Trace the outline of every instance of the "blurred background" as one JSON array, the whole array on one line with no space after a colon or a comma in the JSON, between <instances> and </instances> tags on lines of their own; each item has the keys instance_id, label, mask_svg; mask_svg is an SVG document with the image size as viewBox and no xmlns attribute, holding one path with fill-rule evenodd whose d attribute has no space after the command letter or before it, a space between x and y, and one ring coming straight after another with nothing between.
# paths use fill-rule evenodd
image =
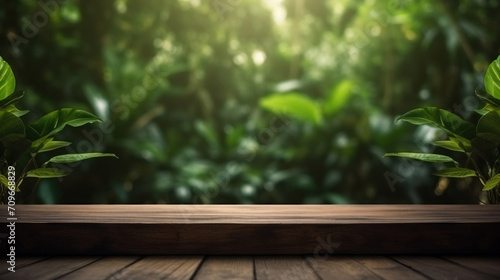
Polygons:
<instances>
[{"instance_id":1,"label":"blurred background","mask_svg":"<svg viewBox=\"0 0 500 280\"><path fill-rule=\"evenodd\" d=\"M474 111L482 106L474 96L474 89L482 87L484 74L488 66L500 53L500 2L496 0L380 0L205 0L198 0L16 1L0 0L0 54L13 68L18 88L27 91L19 107L30 111L28 122L56 109L70 107L88 110L102 118L103 124L65 130L56 140L73 141L67 152L105 151L115 153L120 159L94 159L73 167L73 173L62 180L43 180L35 189L29 180L24 183L18 196L19 203L408 203L475 203L470 190L472 182L461 180L440 180L432 174L439 165L382 157L387 152L447 152L431 145L431 141L443 137L433 129L395 122L398 116L419 106L433 106L449 110L470 121L477 117Z\"/></svg>"}]
</instances>

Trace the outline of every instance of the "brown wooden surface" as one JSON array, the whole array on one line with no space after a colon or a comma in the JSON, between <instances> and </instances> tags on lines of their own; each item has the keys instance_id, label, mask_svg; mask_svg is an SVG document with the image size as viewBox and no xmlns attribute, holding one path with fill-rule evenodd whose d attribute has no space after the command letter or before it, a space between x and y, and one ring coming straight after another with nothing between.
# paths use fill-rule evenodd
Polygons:
<instances>
[{"instance_id":1,"label":"brown wooden surface","mask_svg":"<svg viewBox=\"0 0 500 280\"><path fill-rule=\"evenodd\" d=\"M297 256L266 256L264 257L255 257L255 275L257 279L273 280L274 279L293 279L316 280L321 279L309 264L305 261L303 257Z\"/></svg>"},{"instance_id":2,"label":"brown wooden surface","mask_svg":"<svg viewBox=\"0 0 500 280\"><path fill-rule=\"evenodd\" d=\"M124 254L128 255L175 254L237 254L241 255L256 254L325 254L328 250L338 254L496 254L500 245L500 205L481 206L477 205L18 205L16 209L16 252L20 254L76 254ZM0 234L5 232L7 228L1 225ZM7 212L4 206L0 211L4 216ZM5 215L0 221L6 223Z\"/></svg>"},{"instance_id":3,"label":"brown wooden surface","mask_svg":"<svg viewBox=\"0 0 500 280\"><path fill-rule=\"evenodd\" d=\"M485 279L483 280L492 279L498 279L499 275L495 277L489 276L488 274L472 270L468 268L461 266L455 264L440 258L434 257L408 256L401 257L395 257L394 260L403 264L423 274L424 275L433 279ZM497 259L497 264L500 265L500 263Z\"/></svg>"},{"instance_id":4,"label":"brown wooden surface","mask_svg":"<svg viewBox=\"0 0 500 280\"><path fill-rule=\"evenodd\" d=\"M319 261L314 259L308 259L309 263L314 269L322 279L327 279L334 275L339 279L374 279L379 278L372 271L362 264L351 257L333 256L323 261Z\"/></svg>"},{"instance_id":5,"label":"brown wooden surface","mask_svg":"<svg viewBox=\"0 0 500 280\"><path fill-rule=\"evenodd\" d=\"M500 276L500 260L493 258L480 257L462 256L446 256L445 259L452 262L476 271L482 272L488 274L492 276Z\"/></svg>"},{"instance_id":6,"label":"brown wooden surface","mask_svg":"<svg viewBox=\"0 0 500 280\"><path fill-rule=\"evenodd\" d=\"M429 279L424 276L409 268L384 256L362 256L360 257L355 257L354 259L361 264L370 270L379 277L383 279L392 280L409 279L416 280L424 280Z\"/></svg>"},{"instance_id":7,"label":"brown wooden surface","mask_svg":"<svg viewBox=\"0 0 500 280\"><path fill-rule=\"evenodd\" d=\"M477 257L465 256L460 258L473 267L464 266L445 257L425 256L395 256L328 256L320 258L311 255L306 256L170 256L139 256L75 257L71 256L47 258L17 269L15 273L8 272L0 275L0 279L72 279L76 280L101 279L113 280L128 279L234 279L250 280L279 279L289 280L302 279L411 279L499 279L500 275L495 272L500 263L500 257ZM17 261L27 263L24 257L19 257Z\"/></svg>"},{"instance_id":8,"label":"brown wooden surface","mask_svg":"<svg viewBox=\"0 0 500 280\"><path fill-rule=\"evenodd\" d=\"M213 257L209 257L203 264L197 272L194 278L195 280L214 279L226 279L239 280L252 279L254 272L253 258L246 256L215 256Z\"/></svg>"},{"instance_id":9,"label":"brown wooden surface","mask_svg":"<svg viewBox=\"0 0 500 280\"><path fill-rule=\"evenodd\" d=\"M130 280L157 279L190 279L203 260L203 256L148 256L141 259L129 266L127 266L110 276L108 279L113 280L125 279ZM82 279L92 279L90 278L79 278Z\"/></svg>"},{"instance_id":10,"label":"brown wooden surface","mask_svg":"<svg viewBox=\"0 0 500 280\"><path fill-rule=\"evenodd\" d=\"M126 267L131 265L140 259L139 257L123 256L109 257L109 256L100 259L81 268L76 270L71 273L65 275L59 279L63 280L67 280L88 279L107 279L112 277L116 280L119 275L118 272Z\"/></svg>"},{"instance_id":11,"label":"brown wooden surface","mask_svg":"<svg viewBox=\"0 0 500 280\"><path fill-rule=\"evenodd\" d=\"M21 223L63 223L138 224L300 224L374 224L443 223L500 223L500 205L354 205L17 205L16 210L16 216ZM1 213L4 218L7 213L7 207L2 204Z\"/></svg>"},{"instance_id":12,"label":"brown wooden surface","mask_svg":"<svg viewBox=\"0 0 500 280\"><path fill-rule=\"evenodd\" d=\"M17 260L16 263L15 267L18 269L31 264L42 261L48 258L48 257L41 256L38 256L34 257L24 257L20 259ZM7 272L8 263L4 262L1 267L4 268L5 266L5 269L0 270L0 274L8 273Z\"/></svg>"},{"instance_id":13,"label":"brown wooden surface","mask_svg":"<svg viewBox=\"0 0 500 280\"><path fill-rule=\"evenodd\" d=\"M53 258L49 258L45 260L21 267L16 267L15 273L8 271L0 276L0 279L18 280L38 279L36 280L54 279L74 271L98 260L98 257L57 257ZM8 270L6 267L4 271Z\"/></svg>"}]
</instances>

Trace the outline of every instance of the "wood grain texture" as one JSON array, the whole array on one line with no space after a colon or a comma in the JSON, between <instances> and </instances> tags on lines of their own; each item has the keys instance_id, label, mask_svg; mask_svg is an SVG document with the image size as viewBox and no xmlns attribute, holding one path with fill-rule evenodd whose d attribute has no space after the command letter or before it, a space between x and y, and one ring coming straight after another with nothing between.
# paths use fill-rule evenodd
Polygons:
<instances>
[{"instance_id":1,"label":"wood grain texture","mask_svg":"<svg viewBox=\"0 0 500 280\"><path fill-rule=\"evenodd\" d=\"M78 269L58 279L62 280L91 279L107 279L110 277L139 259L139 257L123 256L115 256L111 257L105 257L99 260L88 265Z\"/></svg>"},{"instance_id":2,"label":"wood grain texture","mask_svg":"<svg viewBox=\"0 0 500 280\"><path fill-rule=\"evenodd\" d=\"M498 264L499 257L473 256L448 257L420 256L415 257L409 256L400 257L386 256L331 256L324 257L302 256L205 256L155 256L135 257L131 256L103 257L90 256L74 258L69 257L59 258L44 258L33 263L33 257L18 257L17 263L27 265L15 273L3 274L0 279L71 279L75 280L104 279L108 280L129 279L282 279L290 280L303 279L407 279L458 279L499 279Z\"/></svg>"},{"instance_id":3,"label":"wood grain texture","mask_svg":"<svg viewBox=\"0 0 500 280\"><path fill-rule=\"evenodd\" d=\"M358 256L353 258L370 270L378 276L383 279L390 280L411 279L416 280L426 280L427 278L422 275L399 263L391 259L387 258L383 256Z\"/></svg>"},{"instance_id":4,"label":"wood grain texture","mask_svg":"<svg viewBox=\"0 0 500 280\"><path fill-rule=\"evenodd\" d=\"M19 269L28 265L48 259L48 257L37 256L33 257L28 256L24 256L20 259L18 255L15 261L15 269ZM0 269L0 274L8 273L8 267L10 267L10 265L6 262L2 262L1 271Z\"/></svg>"},{"instance_id":5,"label":"wood grain texture","mask_svg":"<svg viewBox=\"0 0 500 280\"><path fill-rule=\"evenodd\" d=\"M16 210L16 216L21 223L64 223L143 224L277 224L389 224L428 223L500 223L500 205L354 205L17 205ZM1 205L2 215L6 215L6 205Z\"/></svg>"},{"instance_id":6,"label":"wood grain texture","mask_svg":"<svg viewBox=\"0 0 500 280\"><path fill-rule=\"evenodd\" d=\"M500 257L483 257L461 256L447 256L444 258L452 262L471 269L477 271L485 273L500 278Z\"/></svg>"},{"instance_id":7,"label":"wood grain texture","mask_svg":"<svg viewBox=\"0 0 500 280\"><path fill-rule=\"evenodd\" d=\"M331 257L320 259L312 257L307 257L306 259L310 265L319 276L323 279L382 279L370 270L358 262L352 257L347 257L331 256Z\"/></svg>"},{"instance_id":8,"label":"wood grain texture","mask_svg":"<svg viewBox=\"0 0 500 280\"><path fill-rule=\"evenodd\" d=\"M118 280L123 279L132 280L155 279L172 279L181 280L185 279L187 280L192 278L203 259L203 256L148 256L115 273L108 279L111 280Z\"/></svg>"},{"instance_id":9,"label":"wood grain texture","mask_svg":"<svg viewBox=\"0 0 500 280\"><path fill-rule=\"evenodd\" d=\"M477 205L19 205L16 209L18 219L16 226L17 252L21 254L115 254L138 255L165 254L237 254L242 255L255 254L313 254L317 251L323 254L329 243L339 244L332 254L496 254L500 244L500 210L500 205L481 206ZM0 230L6 230L4 225Z\"/></svg>"},{"instance_id":10,"label":"wood grain texture","mask_svg":"<svg viewBox=\"0 0 500 280\"><path fill-rule=\"evenodd\" d=\"M257 280L278 280L282 279L284 280L293 279L316 280L321 279L308 264L304 258L297 256L266 256L262 257L254 257L255 267L255 275Z\"/></svg>"},{"instance_id":11,"label":"wood grain texture","mask_svg":"<svg viewBox=\"0 0 500 280\"><path fill-rule=\"evenodd\" d=\"M206 258L197 272L194 279L196 280L213 279L222 279L245 280L254 280L254 266L252 257L244 256L212 256Z\"/></svg>"},{"instance_id":12,"label":"wood grain texture","mask_svg":"<svg viewBox=\"0 0 500 280\"><path fill-rule=\"evenodd\" d=\"M0 275L0 279L18 280L35 279L40 280L57 278L98 260L98 257L75 257L72 256L68 257L55 257L44 260L43 261L30 264L15 271L15 273L10 272L5 274Z\"/></svg>"},{"instance_id":13,"label":"wood grain texture","mask_svg":"<svg viewBox=\"0 0 500 280\"><path fill-rule=\"evenodd\" d=\"M416 270L430 278L435 279L472 279L481 279L485 280L492 279L498 279L498 276L494 277L467 268L444 260L439 258L432 257L410 256L402 256L400 257L394 257L394 261L395 260L415 270Z\"/></svg>"}]
</instances>

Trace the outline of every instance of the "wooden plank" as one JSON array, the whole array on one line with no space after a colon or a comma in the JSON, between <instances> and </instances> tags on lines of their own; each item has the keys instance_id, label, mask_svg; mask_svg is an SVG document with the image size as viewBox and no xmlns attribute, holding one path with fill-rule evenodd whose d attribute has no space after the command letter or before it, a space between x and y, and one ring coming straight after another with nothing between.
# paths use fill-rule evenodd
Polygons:
<instances>
[{"instance_id":1,"label":"wooden plank","mask_svg":"<svg viewBox=\"0 0 500 280\"><path fill-rule=\"evenodd\" d=\"M20 257L18 256L15 261L15 269L17 270L28 265L38 262L42 261L48 258L49 257L33 256L35 257L25 256ZM9 263L7 262L3 262L2 264L2 268L0 272L0 274L8 273L8 267L10 267Z\"/></svg>"},{"instance_id":2,"label":"wooden plank","mask_svg":"<svg viewBox=\"0 0 500 280\"><path fill-rule=\"evenodd\" d=\"M493 277L486 274L475 271L444 260L436 257L405 256L399 257L394 257L395 260L431 278L436 279L482 279L486 280L491 279L498 279L498 277Z\"/></svg>"},{"instance_id":3,"label":"wooden plank","mask_svg":"<svg viewBox=\"0 0 500 280\"><path fill-rule=\"evenodd\" d=\"M74 271L58 279L70 280L81 279L106 279L136 261L139 260L139 257L125 256L116 256L112 257L106 257Z\"/></svg>"},{"instance_id":4,"label":"wooden plank","mask_svg":"<svg viewBox=\"0 0 500 280\"><path fill-rule=\"evenodd\" d=\"M317 274L323 279L382 279L375 274L367 268L358 262L352 257L348 256L330 256L326 258L322 258L306 257L307 261Z\"/></svg>"},{"instance_id":5,"label":"wooden plank","mask_svg":"<svg viewBox=\"0 0 500 280\"><path fill-rule=\"evenodd\" d=\"M500 220L500 205L272 205L53 205L19 205L16 209L18 220L16 224L17 254L111 254L134 255L167 254L206 254L210 255L225 254L312 254L324 245L321 240L329 240L342 245L335 250L336 254L495 254L500 246ZM0 223L5 223L6 219L0 219ZM252 242L241 242L241 240L252 240Z\"/></svg>"},{"instance_id":6,"label":"wooden plank","mask_svg":"<svg viewBox=\"0 0 500 280\"><path fill-rule=\"evenodd\" d=\"M19 269L19 270L16 269L15 273L10 272L5 274L0 275L0 279L18 280L35 279L40 280L57 278L98 260L98 257L55 257L39 262L37 262Z\"/></svg>"},{"instance_id":7,"label":"wooden plank","mask_svg":"<svg viewBox=\"0 0 500 280\"><path fill-rule=\"evenodd\" d=\"M391 259L387 258L383 256L358 256L353 258L369 269L374 273L380 277L387 280L413 279L416 280L424 280L429 279L403 265Z\"/></svg>"},{"instance_id":8,"label":"wooden plank","mask_svg":"<svg viewBox=\"0 0 500 280\"><path fill-rule=\"evenodd\" d=\"M207 257L196 274L194 280L213 279L219 279L250 280L254 279L254 272L253 257L231 256L210 256L212 257Z\"/></svg>"},{"instance_id":9,"label":"wooden plank","mask_svg":"<svg viewBox=\"0 0 500 280\"><path fill-rule=\"evenodd\" d=\"M473 256L475 257L467 256L446 256L445 259L471 269L485 273L500 278L500 257L481 257Z\"/></svg>"},{"instance_id":10,"label":"wooden plank","mask_svg":"<svg viewBox=\"0 0 500 280\"><path fill-rule=\"evenodd\" d=\"M316 280L320 279L314 271L302 257L298 256L260 256L254 258L255 266L255 275L257 280L273 279L293 279Z\"/></svg>"},{"instance_id":11,"label":"wooden plank","mask_svg":"<svg viewBox=\"0 0 500 280\"><path fill-rule=\"evenodd\" d=\"M191 279L203 259L203 256L148 256L119 271L111 276L109 279L114 280L124 279L131 280L138 279L136 280L149 279Z\"/></svg>"},{"instance_id":12,"label":"wooden plank","mask_svg":"<svg viewBox=\"0 0 500 280\"><path fill-rule=\"evenodd\" d=\"M18 205L15 212L19 223L66 223L143 224L245 224L318 224L402 224L425 223L498 223L500 219L500 205ZM1 205L0 210L5 216L7 205Z\"/></svg>"}]
</instances>

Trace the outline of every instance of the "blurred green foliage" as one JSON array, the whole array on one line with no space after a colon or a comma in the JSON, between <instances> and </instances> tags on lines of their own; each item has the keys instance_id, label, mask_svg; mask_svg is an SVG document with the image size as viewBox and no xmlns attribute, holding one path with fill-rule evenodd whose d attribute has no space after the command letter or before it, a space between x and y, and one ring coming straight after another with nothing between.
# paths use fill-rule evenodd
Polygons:
<instances>
[{"instance_id":1,"label":"blurred green foliage","mask_svg":"<svg viewBox=\"0 0 500 280\"><path fill-rule=\"evenodd\" d=\"M482 101L467 99L481 84L488 65L500 52L500 2L484 0L441 1L421 0L402 1L294 0L134 1L130 0L98 1L0 1L0 55L12 66L20 87L27 92L21 108L31 110L33 119L55 108L68 107L91 111L104 121L101 126L63 131L65 137L75 143L68 148L82 153L90 149L115 153L121 160L84 162L77 173L61 181L44 181L33 195L29 189L19 195L20 201L50 203L460 203L475 202L469 192L481 187L467 181L450 181L445 185L431 174L438 166L420 165L413 161L382 157L385 153L402 151L433 152L430 142L444 136L429 127L418 128L394 123L398 115L416 107L427 105L448 109L466 119L474 117L472 111L482 107Z\"/></svg>"}]
</instances>

